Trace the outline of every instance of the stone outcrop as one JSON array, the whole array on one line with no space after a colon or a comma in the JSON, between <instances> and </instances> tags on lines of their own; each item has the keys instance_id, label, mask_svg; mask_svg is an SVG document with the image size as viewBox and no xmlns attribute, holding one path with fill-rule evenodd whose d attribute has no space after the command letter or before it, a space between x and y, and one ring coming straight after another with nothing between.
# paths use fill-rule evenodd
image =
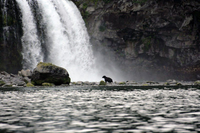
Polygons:
<instances>
[{"instance_id":1,"label":"stone outcrop","mask_svg":"<svg viewBox=\"0 0 200 133\"><path fill-rule=\"evenodd\" d=\"M21 86L25 86L26 82L27 82L26 79L25 79L21 76L20 75L10 74L4 71L0 72L0 87L14 87Z\"/></svg>"},{"instance_id":2,"label":"stone outcrop","mask_svg":"<svg viewBox=\"0 0 200 133\"><path fill-rule=\"evenodd\" d=\"M37 67L34 69L31 77L31 81L36 85L42 85L44 83L52 83L56 85L67 84L71 83L70 82L70 78L68 73L66 69L59 67L50 63L45 63L42 62L38 63Z\"/></svg>"},{"instance_id":3,"label":"stone outcrop","mask_svg":"<svg viewBox=\"0 0 200 133\"><path fill-rule=\"evenodd\" d=\"M95 54L100 55L106 55L99 60L108 64L113 61L124 71L126 76L133 80L141 80L145 79L152 80L156 80L161 79L165 80L170 78L182 80L196 80L197 75L200 75L200 0L72 0L79 8L87 26ZM16 73L22 69L22 54L21 56L22 46L21 37L23 35L20 10L16 3L16 0L0 1L1 8L0 13L0 71L6 71L10 73ZM41 39L45 37L41 32ZM35 16L39 16L39 14L35 14Z\"/></svg>"},{"instance_id":4,"label":"stone outcrop","mask_svg":"<svg viewBox=\"0 0 200 133\"><path fill-rule=\"evenodd\" d=\"M22 59L21 50L22 52L21 38L23 33L22 29L22 25L20 17L21 14L19 9L17 5L15 0L5 0L1 1L0 2L0 8L1 6L0 15L0 71L4 71L17 74L18 71L22 69Z\"/></svg>"},{"instance_id":5,"label":"stone outcrop","mask_svg":"<svg viewBox=\"0 0 200 133\"><path fill-rule=\"evenodd\" d=\"M93 46L96 51L100 51L105 55L107 54L106 58L111 58L111 60L115 60L122 70L126 71L127 76L129 76L133 79L148 79L152 80L173 78L187 80L196 80L196 75L200 73L200 18L200 0L120 0L73 0L79 8L86 23L91 39ZM114 58L110 57L110 53L114 54Z\"/></svg>"}]
</instances>

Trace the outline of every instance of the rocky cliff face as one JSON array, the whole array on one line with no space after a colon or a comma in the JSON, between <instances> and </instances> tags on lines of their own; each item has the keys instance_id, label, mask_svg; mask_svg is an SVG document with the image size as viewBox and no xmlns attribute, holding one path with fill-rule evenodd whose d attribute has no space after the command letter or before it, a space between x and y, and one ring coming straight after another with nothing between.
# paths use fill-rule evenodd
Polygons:
<instances>
[{"instance_id":1,"label":"rocky cliff face","mask_svg":"<svg viewBox=\"0 0 200 133\"><path fill-rule=\"evenodd\" d=\"M15 0L0 0L0 8L1 6L0 15L0 71L5 71L13 73L15 73L22 68L21 62L22 60L21 50L22 48L21 43L22 29L20 17L20 13L16 3Z\"/></svg>"},{"instance_id":2,"label":"rocky cliff face","mask_svg":"<svg viewBox=\"0 0 200 133\"><path fill-rule=\"evenodd\" d=\"M84 18L95 50L103 52L109 56L109 53L114 54L114 58L108 57L116 61L122 70L126 71L128 77L139 79L146 79L153 80L173 78L188 80L195 80L197 75L200 74L200 4L200 0L123 0L73 0L79 8ZM106 52L109 48L109 52Z\"/></svg>"}]
</instances>

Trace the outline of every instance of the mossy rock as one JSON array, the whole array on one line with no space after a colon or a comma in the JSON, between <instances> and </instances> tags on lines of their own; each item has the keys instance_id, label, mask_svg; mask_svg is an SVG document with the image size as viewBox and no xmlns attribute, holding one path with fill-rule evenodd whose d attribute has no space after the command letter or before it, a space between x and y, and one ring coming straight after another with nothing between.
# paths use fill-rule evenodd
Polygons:
<instances>
[{"instance_id":1,"label":"mossy rock","mask_svg":"<svg viewBox=\"0 0 200 133\"><path fill-rule=\"evenodd\" d=\"M27 83L26 86L27 87L33 87L35 86L31 83Z\"/></svg>"},{"instance_id":2,"label":"mossy rock","mask_svg":"<svg viewBox=\"0 0 200 133\"><path fill-rule=\"evenodd\" d=\"M0 80L0 86L2 86L6 83L4 81Z\"/></svg>"},{"instance_id":3,"label":"mossy rock","mask_svg":"<svg viewBox=\"0 0 200 133\"><path fill-rule=\"evenodd\" d=\"M67 70L61 67L55 65L51 63L48 63L40 62L34 70L31 78L31 81L34 82L35 85L42 85L44 83L51 83L56 85L67 84L69 85L71 81L71 80L67 71Z\"/></svg>"},{"instance_id":4,"label":"mossy rock","mask_svg":"<svg viewBox=\"0 0 200 133\"><path fill-rule=\"evenodd\" d=\"M120 82L119 85L125 85L127 83L125 82Z\"/></svg>"},{"instance_id":5,"label":"mossy rock","mask_svg":"<svg viewBox=\"0 0 200 133\"><path fill-rule=\"evenodd\" d=\"M198 80L194 82L194 85L200 85L200 80Z\"/></svg>"},{"instance_id":6,"label":"mossy rock","mask_svg":"<svg viewBox=\"0 0 200 133\"><path fill-rule=\"evenodd\" d=\"M3 85L3 87L13 87L13 85L11 84L7 84Z\"/></svg>"},{"instance_id":7,"label":"mossy rock","mask_svg":"<svg viewBox=\"0 0 200 133\"><path fill-rule=\"evenodd\" d=\"M164 85L169 86L170 84L171 83L168 82L164 83Z\"/></svg>"},{"instance_id":8,"label":"mossy rock","mask_svg":"<svg viewBox=\"0 0 200 133\"><path fill-rule=\"evenodd\" d=\"M180 83L175 84L178 86L182 86L182 84Z\"/></svg>"},{"instance_id":9,"label":"mossy rock","mask_svg":"<svg viewBox=\"0 0 200 133\"><path fill-rule=\"evenodd\" d=\"M42 83L42 86L46 86L51 87L56 86L54 84L50 83Z\"/></svg>"},{"instance_id":10,"label":"mossy rock","mask_svg":"<svg viewBox=\"0 0 200 133\"><path fill-rule=\"evenodd\" d=\"M99 85L106 85L106 82L102 80L103 81L100 81Z\"/></svg>"}]
</instances>

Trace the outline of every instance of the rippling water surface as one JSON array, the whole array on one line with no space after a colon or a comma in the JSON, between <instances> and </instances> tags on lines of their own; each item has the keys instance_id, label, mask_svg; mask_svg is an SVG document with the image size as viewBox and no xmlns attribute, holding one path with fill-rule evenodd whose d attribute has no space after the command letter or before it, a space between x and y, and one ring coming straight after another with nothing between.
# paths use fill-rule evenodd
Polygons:
<instances>
[{"instance_id":1,"label":"rippling water surface","mask_svg":"<svg viewBox=\"0 0 200 133\"><path fill-rule=\"evenodd\" d=\"M37 132L53 132L51 133L62 132L70 133L77 132L98 132L102 133L113 132L171 132L200 132L200 90L196 89L150 89L146 90L138 89L131 89L131 87L127 90L123 87L75 87L69 86L71 87L55 88L3 88L5 89L0 88L0 132L20 132L28 133Z\"/></svg>"}]
</instances>

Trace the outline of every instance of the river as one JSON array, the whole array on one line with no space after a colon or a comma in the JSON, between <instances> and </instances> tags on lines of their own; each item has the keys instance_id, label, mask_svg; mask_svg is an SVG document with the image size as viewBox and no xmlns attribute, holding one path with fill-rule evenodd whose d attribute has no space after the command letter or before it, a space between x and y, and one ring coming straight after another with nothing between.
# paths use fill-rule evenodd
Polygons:
<instances>
[{"instance_id":1,"label":"river","mask_svg":"<svg viewBox=\"0 0 200 133\"><path fill-rule=\"evenodd\" d=\"M0 88L0 133L57 133L92 132L107 133L130 132L136 133L145 132L172 132L176 133L195 132L193 133L200 132L200 90L195 88L185 89L144 89L133 89L125 87L87 86L71 86L67 87L60 87L46 88L42 87L36 88Z\"/></svg>"}]
</instances>

